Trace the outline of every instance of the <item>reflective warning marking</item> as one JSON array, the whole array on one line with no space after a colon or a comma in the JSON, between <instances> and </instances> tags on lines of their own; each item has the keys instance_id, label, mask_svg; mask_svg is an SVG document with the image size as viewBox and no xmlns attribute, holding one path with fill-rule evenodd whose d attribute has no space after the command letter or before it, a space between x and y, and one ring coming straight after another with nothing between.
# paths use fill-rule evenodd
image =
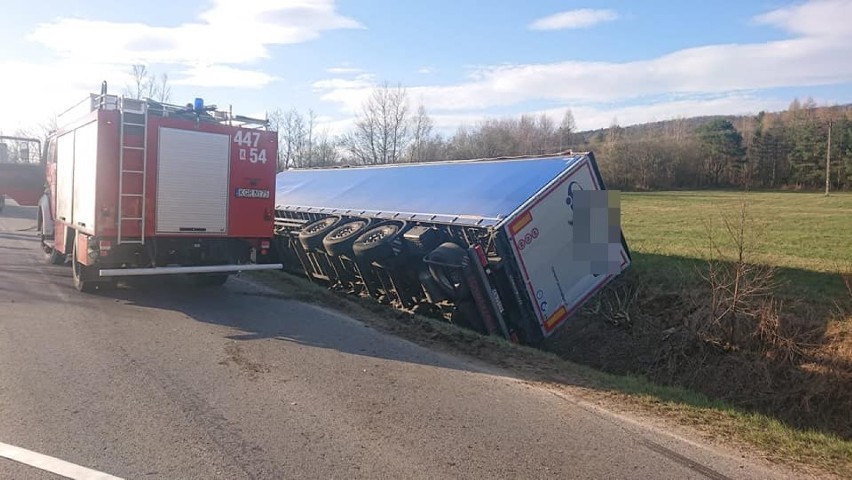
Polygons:
<instances>
[{"instance_id":1,"label":"reflective warning marking","mask_svg":"<svg viewBox=\"0 0 852 480\"><path fill-rule=\"evenodd\" d=\"M75 480L123 480L118 477L84 467L59 459L11 445L0 442L0 456L23 464Z\"/></svg>"}]
</instances>

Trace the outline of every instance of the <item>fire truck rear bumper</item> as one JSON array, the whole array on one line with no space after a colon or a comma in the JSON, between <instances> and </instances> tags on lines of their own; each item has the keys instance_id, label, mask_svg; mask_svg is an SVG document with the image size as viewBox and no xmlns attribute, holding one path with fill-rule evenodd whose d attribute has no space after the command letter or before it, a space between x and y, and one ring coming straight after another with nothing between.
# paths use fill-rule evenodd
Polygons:
<instances>
[{"instance_id":1,"label":"fire truck rear bumper","mask_svg":"<svg viewBox=\"0 0 852 480\"><path fill-rule=\"evenodd\" d=\"M102 277L148 276L153 275L188 274L215 273L232 273L244 271L279 270L283 268L283 264L249 264L241 265L236 264L232 265L191 266L183 267L167 267L133 268L101 269L98 274Z\"/></svg>"}]
</instances>

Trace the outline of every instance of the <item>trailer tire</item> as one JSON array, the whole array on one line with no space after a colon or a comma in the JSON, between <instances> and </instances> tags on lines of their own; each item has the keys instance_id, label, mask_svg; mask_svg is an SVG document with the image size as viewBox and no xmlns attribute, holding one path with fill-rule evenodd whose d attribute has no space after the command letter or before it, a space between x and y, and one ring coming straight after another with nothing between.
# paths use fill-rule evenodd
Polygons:
<instances>
[{"instance_id":1,"label":"trailer tire","mask_svg":"<svg viewBox=\"0 0 852 480\"><path fill-rule=\"evenodd\" d=\"M343 223L333 229L323 238L322 242L328 255L333 256L349 255L352 254L352 246L357 236L363 232L368 226L368 221L364 220L355 220Z\"/></svg>"},{"instance_id":2,"label":"trailer tire","mask_svg":"<svg viewBox=\"0 0 852 480\"><path fill-rule=\"evenodd\" d=\"M465 281L462 271L464 264L467 260L467 252L460 246L451 242L445 242L424 257L424 262L428 264L429 273L441 289L452 299L457 301L468 296L469 292L469 288Z\"/></svg>"},{"instance_id":3,"label":"trailer tire","mask_svg":"<svg viewBox=\"0 0 852 480\"><path fill-rule=\"evenodd\" d=\"M355 255L367 261L380 261L394 256L398 253L394 250L394 241L402 231L405 225L400 222L386 222L375 226L359 236L354 242L352 248Z\"/></svg>"},{"instance_id":4,"label":"trailer tire","mask_svg":"<svg viewBox=\"0 0 852 480\"><path fill-rule=\"evenodd\" d=\"M303 248L307 251L312 251L323 248L323 239L340 221L339 217L332 216L323 218L308 224L299 231L298 237Z\"/></svg>"}]
</instances>

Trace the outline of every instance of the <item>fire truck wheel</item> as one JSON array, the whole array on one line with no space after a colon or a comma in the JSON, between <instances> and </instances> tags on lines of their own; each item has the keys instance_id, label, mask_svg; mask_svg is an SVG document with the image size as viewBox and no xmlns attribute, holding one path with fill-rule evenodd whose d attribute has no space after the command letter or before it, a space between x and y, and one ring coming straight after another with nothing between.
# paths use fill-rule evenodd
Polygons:
<instances>
[{"instance_id":1,"label":"fire truck wheel","mask_svg":"<svg viewBox=\"0 0 852 480\"><path fill-rule=\"evenodd\" d=\"M76 289L81 292L88 293L94 292L97 288L97 284L86 277L90 276L89 267L82 264L76 259L76 251L72 256L72 272L73 282Z\"/></svg>"},{"instance_id":2,"label":"fire truck wheel","mask_svg":"<svg viewBox=\"0 0 852 480\"><path fill-rule=\"evenodd\" d=\"M340 225L332 230L323 238L322 242L328 255L332 256L347 255L352 254L352 245L358 235L364 231L368 224L367 220L354 220L356 221L347 222Z\"/></svg>"},{"instance_id":3,"label":"fire truck wheel","mask_svg":"<svg viewBox=\"0 0 852 480\"><path fill-rule=\"evenodd\" d=\"M44 217L42 210L39 209L37 226L41 239L41 246L44 254L44 258L47 263L53 265L63 265L66 261L66 255L60 253L52 246L45 241L45 230L43 222Z\"/></svg>"},{"instance_id":4,"label":"fire truck wheel","mask_svg":"<svg viewBox=\"0 0 852 480\"><path fill-rule=\"evenodd\" d=\"M341 218L332 216L315 221L303 227L299 233L299 239L303 247L307 251L311 251L323 248L323 237L336 226Z\"/></svg>"},{"instance_id":5,"label":"fire truck wheel","mask_svg":"<svg viewBox=\"0 0 852 480\"><path fill-rule=\"evenodd\" d=\"M403 225L398 222L388 222L372 228L358 237L354 242L352 248L355 255L365 260L372 261L379 261L393 256L397 253L394 250L394 241L402 230Z\"/></svg>"},{"instance_id":6,"label":"fire truck wheel","mask_svg":"<svg viewBox=\"0 0 852 480\"><path fill-rule=\"evenodd\" d=\"M66 261L66 255L60 253L52 246L47 244L42 237L41 244L44 255L44 258L47 263L51 265L63 265Z\"/></svg>"}]
</instances>

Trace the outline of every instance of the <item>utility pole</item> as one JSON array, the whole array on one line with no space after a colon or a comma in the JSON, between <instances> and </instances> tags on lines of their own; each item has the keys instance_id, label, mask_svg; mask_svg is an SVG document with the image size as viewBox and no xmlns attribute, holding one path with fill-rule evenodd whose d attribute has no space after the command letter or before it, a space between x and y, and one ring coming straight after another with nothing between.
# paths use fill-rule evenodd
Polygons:
<instances>
[{"instance_id":1,"label":"utility pole","mask_svg":"<svg viewBox=\"0 0 852 480\"><path fill-rule=\"evenodd\" d=\"M829 196L830 184L830 174L831 144L831 140L832 120L829 120L828 125L828 140L826 160L825 190L825 197Z\"/></svg>"}]
</instances>

